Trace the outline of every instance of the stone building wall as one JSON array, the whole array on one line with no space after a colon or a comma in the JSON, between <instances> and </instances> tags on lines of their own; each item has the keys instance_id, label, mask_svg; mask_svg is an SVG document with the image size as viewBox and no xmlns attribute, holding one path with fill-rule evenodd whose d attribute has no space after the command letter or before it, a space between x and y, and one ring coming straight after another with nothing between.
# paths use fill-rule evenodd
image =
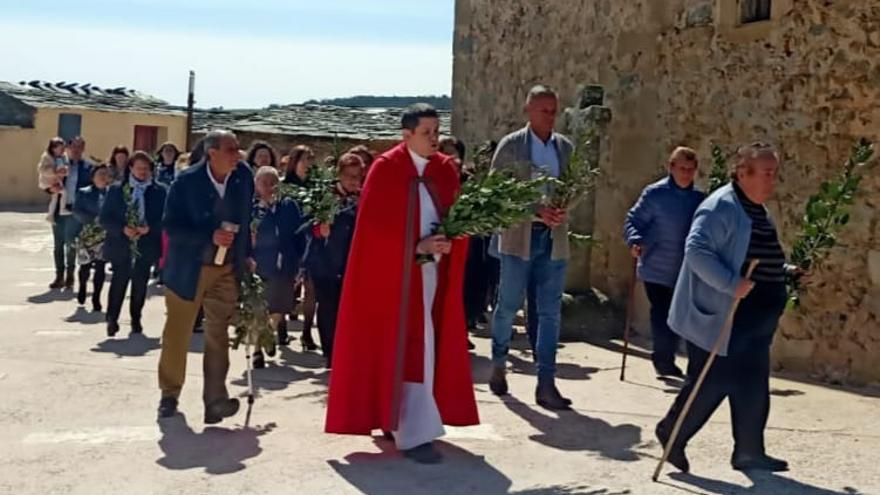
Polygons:
<instances>
[{"instance_id":1,"label":"stone building wall","mask_svg":"<svg viewBox=\"0 0 880 495\"><path fill-rule=\"evenodd\" d=\"M703 172L709 169L709 148L714 141L727 148L760 138L778 144L784 156L781 180L771 207L786 246L791 246L807 198L822 181L834 175L857 136L880 140L880 3L860 0L774 0L772 20L738 26L736 0L548 0L544 2L460 0L456 1L453 132L470 142L497 138L523 124L522 105L524 92L537 81L553 85L561 92L564 107L574 105L578 84L599 83L606 89L606 104L613 112L609 139L603 145L603 176L596 194L594 229L602 244L591 251L589 282L623 304L631 262L620 238L622 219L644 185L662 175L665 158L674 145L687 144L701 151ZM869 171L839 246L815 273L813 286L804 297L803 308L785 315L774 348L776 368L809 373L830 381L869 383L880 379L880 166Z\"/></svg>"}]
</instances>

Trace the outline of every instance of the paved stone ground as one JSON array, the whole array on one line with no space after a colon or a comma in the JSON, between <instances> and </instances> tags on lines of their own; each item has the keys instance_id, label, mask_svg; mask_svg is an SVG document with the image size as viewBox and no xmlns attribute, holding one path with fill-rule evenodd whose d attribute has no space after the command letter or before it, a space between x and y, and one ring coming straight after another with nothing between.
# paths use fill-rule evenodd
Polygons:
<instances>
[{"instance_id":1,"label":"paved stone ground","mask_svg":"<svg viewBox=\"0 0 880 495\"><path fill-rule=\"evenodd\" d=\"M216 427L205 427L201 420L201 340L194 339L181 407L185 415L157 422L156 367L164 307L158 289L147 303L144 338L128 338L126 323L117 339L106 339L101 317L78 309L72 295L45 290L52 275L49 228L38 213L0 213L0 317L2 340L0 354L0 493L29 494L253 493L480 494L761 494L784 495L880 494L880 473L875 462L880 448L880 400L874 390L849 391L774 378L773 404L767 437L770 453L789 459L793 469L787 474L746 476L728 468L731 443L726 407L689 446L693 475L674 474L668 467L658 485L649 480L660 450L652 434L653 426L670 402L676 387L654 379L648 360L632 358L627 383L618 382L619 355L595 344L567 343L560 352L560 389L574 400L575 410L558 414L536 408L533 397L534 372L529 355L519 350L512 354L511 397L502 400L488 393L488 339L479 336L473 359L482 426L451 430L442 446L447 461L439 466L418 466L400 457L380 438L325 435L322 431L327 374L316 355L300 353L296 342L256 376L261 391L249 428L244 428L244 413ZM232 393L245 392L243 352L233 355Z\"/></svg>"}]
</instances>

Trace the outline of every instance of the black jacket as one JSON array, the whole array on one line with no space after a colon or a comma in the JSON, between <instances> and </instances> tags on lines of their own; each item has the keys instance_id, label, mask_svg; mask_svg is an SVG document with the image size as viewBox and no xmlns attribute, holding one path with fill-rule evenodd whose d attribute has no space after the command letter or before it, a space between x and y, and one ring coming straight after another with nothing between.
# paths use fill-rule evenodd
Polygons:
<instances>
[{"instance_id":1,"label":"black jacket","mask_svg":"<svg viewBox=\"0 0 880 495\"><path fill-rule=\"evenodd\" d=\"M309 230L310 236L305 263L309 275L315 279L334 280L341 281L344 274L354 231L356 216L356 198L350 198L348 205L340 212L336 216L332 225L329 237L325 238L317 237L314 229Z\"/></svg>"},{"instance_id":2,"label":"black jacket","mask_svg":"<svg viewBox=\"0 0 880 495\"><path fill-rule=\"evenodd\" d=\"M127 207L124 196L123 184L117 184L110 187L99 216L100 223L107 233L104 245L104 258L112 263L123 263L131 259L130 240L123 232L126 222ZM147 187L145 194L145 219L150 231L138 240L138 246L139 256L151 264L160 258L162 249L161 244L162 219L166 197L166 191L164 187L154 182Z\"/></svg>"},{"instance_id":3,"label":"black jacket","mask_svg":"<svg viewBox=\"0 0 880 495\"><path fill-rule=\"evenodd\" d=\"M106 197L108 189L100 189L92 185L77 190L76 199L72 213L79 222L84 225L88 224L96 220L101 212L102 198Z\"/></svg>"}]
</instances>

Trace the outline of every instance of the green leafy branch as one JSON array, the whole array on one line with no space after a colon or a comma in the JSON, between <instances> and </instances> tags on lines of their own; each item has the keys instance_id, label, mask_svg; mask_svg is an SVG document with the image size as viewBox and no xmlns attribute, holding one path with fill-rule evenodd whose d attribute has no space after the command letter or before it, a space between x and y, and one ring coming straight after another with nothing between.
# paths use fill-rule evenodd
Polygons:
<instances>
[{"instance_id":1,"label":"green leafy branch","mask_svg":"<svg viewBox=\"0 0 880 495\"><path fill-rule=\"evenodd\" d=\"M541 187L548 181L541 179L521 180L495 170L478 174L463 184L460 193L442 221L435 226L434 233L452 239L467 236L483 236L498 232L533 217L534 213L534 204L542 197ZM419 262L429 262L434 259L430 256L419 256Z\"/></svg>"},{"instance_id":2,"label":"green leafy branch","mask_svg":"<svg viewBox=\"0 0 880 495\"><path fill-rule=\"evenodd\" d=\"M854 202L862 176L858 173L872 157L874 152L873 143L866 139L861 139L852 148L849 157L836 178L822 183L818 193L810 197L802 222L802 231L797 237L792 249L790 261L801 270L807 271L814 267L837 243L837 232L850 221L849 208ZM799 277L790 277L789 285L790 305L796 307L800 305L800 295L803 289Z\"/></svg>"},{"instance_id":3,"label":"green leafy branch","mask_svg":"<svg viewBox=\"0 0 880 495\"><path fill-rule=\"evenodd\" d=\"M133 195L133 188L130 183L126 182L122 187L124 200L126 207L126 211L125 216L126 220L126 224L129 228L136 229L141 226L140 211L139 206ZM139 236L135 236L129 239L131 257L132 265L140 257L140 253L138 245L139 240Z\"/></svg>"},{"instance_id":4,"label":"green leafy branch","mask_svg":"<svg viewBox=\"0 0 880 495\"><path fill-rule=\"evenodd\" d=\"M240 294L237 311L234 321L235 331L235 336L231 344L232 349L236 349L243 343L255 346L257 350L261 349L270 357L276 353L274 333L271 327L264 283L258 276L248 273L243 277L240 287Z\"/></svg>"},{"instance_id":5,"label":"green leafy branch","mask_svg":"<svg viewBox=\"0 0 880 495\"><path fill-rule=\"evenodd\" d=\"M708 186L708 193L710 194L717 189L723 186L729 182L728 156L719 145L713 144L711 149L712 161L712 167L710 171Z\"/></svg>"},{"instance_id":6,"label":"green leafy branch","mask_svg":"<svg viewBox=\"0 0 880 495\"><path fill-rule=\"evenodd\" d=\"M278 199L291 198L296 202L304 214L310 216L313 224L331 224L343 206L340 196L335 192L336 179L332 168L316 164L309 169L306 187L290 184L280 184L278 188Z\"/></svg>"},{"instance_id":7,"label":"green leafy branch","mask_svg":"<svg viewBox=\"0 0 880 495\"><path fill-rule=\"evenodd\" d=\"M557 179L552 180L550 195L546 202L549 207L567 210L571 210L594 189L601 172L598 162L598 154L595 148L595 143L598 136L594 130L588 130L583 132L576 138L568 166L563 170Z\"/></svg>"}]
</instances>

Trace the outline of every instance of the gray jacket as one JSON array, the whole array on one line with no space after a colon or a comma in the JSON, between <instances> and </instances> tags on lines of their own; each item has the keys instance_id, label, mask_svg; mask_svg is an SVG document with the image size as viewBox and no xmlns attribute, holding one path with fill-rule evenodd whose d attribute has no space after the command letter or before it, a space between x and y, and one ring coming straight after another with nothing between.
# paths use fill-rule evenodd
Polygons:
<instances>
[{"instance_id":1,"label":"gray jacket","mask_svg":"<svg viewBox=\"0 0 880 495\"><path fill-rule=\"evenodd\" d=\"M527 126L502 138L493 157L492 168L509 172L515 177L527 180L532 178L534 166L531 161L531 135L530 130ZM498 250L500 254L513 255L526 260L530 260L530 252L532 225L533 220L528 220L503 231L498 238ZM568 238L568 223L566 222L552 230L552 236L553 244L551 258L555 260L568 260L570 253ZM559 159L560 171L565 170L569 163L573 149L573 145L567 137L554 132L554 136Z\"/></svg>"}]
</instances>

